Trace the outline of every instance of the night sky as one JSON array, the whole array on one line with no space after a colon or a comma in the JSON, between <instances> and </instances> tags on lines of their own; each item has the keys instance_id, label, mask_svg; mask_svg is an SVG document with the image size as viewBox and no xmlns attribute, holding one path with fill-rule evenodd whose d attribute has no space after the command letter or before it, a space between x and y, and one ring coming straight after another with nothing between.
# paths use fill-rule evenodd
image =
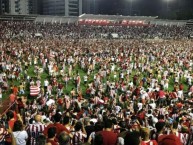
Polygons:
<instances>
[{"instance_id":1,"label":"night sky","mask_svg":"<svg viewBox=\"0 0 193 145\"><path fill-rule=\"evenodd\" d=\"M168 5L167 4L167 0L132 0L132 10L131 7L131 0L95 0L99 5L98 13L102 14L106 14L117 15L115 14L124 15L137 15L152 16L156 16L165 17L166 15L172 18L177 19L188 19L193 18L193 0L169 0Z\"/></svg>"}]
</instances>

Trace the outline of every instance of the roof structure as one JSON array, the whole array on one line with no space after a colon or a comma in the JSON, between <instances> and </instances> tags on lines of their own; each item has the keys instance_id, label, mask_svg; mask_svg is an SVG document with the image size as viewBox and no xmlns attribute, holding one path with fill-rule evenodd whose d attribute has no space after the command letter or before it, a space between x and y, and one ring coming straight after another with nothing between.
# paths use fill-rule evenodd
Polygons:
<instances>
[{"instance_id":1,"label":"roof structure","mask_svg":"<svg viewBox=\"0 0 193 145\"><path fill-rule=\"evenodd\" d=\"M79 16L79 19L97 19L104 20L102 19L109 20L152 20L158 18L157 16L131 16L115 15L101 15L87 14L83 14Z\"/></svg>"}]
</instances>

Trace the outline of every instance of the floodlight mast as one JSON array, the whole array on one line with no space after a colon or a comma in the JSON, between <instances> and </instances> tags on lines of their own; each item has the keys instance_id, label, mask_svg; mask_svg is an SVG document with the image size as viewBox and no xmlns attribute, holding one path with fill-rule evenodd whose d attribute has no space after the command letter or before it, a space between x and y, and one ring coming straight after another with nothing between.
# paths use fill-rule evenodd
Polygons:
<instances>
[{"instance_id":1,"label":"floodlight mast","mask_svg":"<svg viewBox=\"0 0 193 145\"><path fill-rule=\"evenodd\" d=\"M166 6L167 18L169 17L169 3L174 0L163 0L166 2Z\"/></svg>"}]
</instances>

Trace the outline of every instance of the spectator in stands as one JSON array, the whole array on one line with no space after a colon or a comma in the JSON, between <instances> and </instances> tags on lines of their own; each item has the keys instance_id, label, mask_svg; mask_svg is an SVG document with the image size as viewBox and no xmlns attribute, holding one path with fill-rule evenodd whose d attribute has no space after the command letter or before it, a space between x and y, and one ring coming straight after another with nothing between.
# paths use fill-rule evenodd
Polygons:
<instances>
[{"instance_id":1,"label":"spectator in stands","mask_svg":"<svg viewBox=\"0 0 193 145\"><path fill-rule=\"evenodd\" d=\"M103 136L100 134L96 134L95 137L94 141L94 145L103 145Z\"/></svg>"},{"instance_id":2,"label":"spectator in stands","mask_svg":"<svg viewBox=\"0 0 193 145\"><path fill-rule=\"evenodd\" d=\"M133 132L128 132L124 139L124 145L141 145L141 140L140 133L135 131Z\"/></svg>"},{"instance_id":3,"label":"spectator in stands","mask_svg":"<svg viewBox=\"0 0 193 145\"><path fill-rule=\"evenodd\" d=\"M63 124L70 133L74 128L75 127L71 125L73 124L70 123L70 117L69 116L65 116L63 119Z\"/></svg>"},{"instance_id":4,"label":"spectator in stands","mask_svg":"<svg viewBox=\"0 0 193 145\"><path fill-rule=\"evenodd\" d=\"M94 142L95 138L95 136L97 133L98 132L103 130L104 126L102 122L96 122L94 126L94 130L90 135L88 139L88 143L92 143L91 144Z\"/></svg>"},{"instance_id":5,"label":"spectator in stands","mask_svg":"<svg viewBox=\"0 0 193 145\"><path fill-rule=\"evenodd\" d=\"M62 124L60 122L62 118L62 116L60 112L56 112L56 113L53 118L54 118L54 123L49 124L45 129L43 133L47 136L48 134L48 129L51 127L56 127L56 138L58 138L59 134L64 131L65 132L69 134L70 135L71 135L69 130Z\"/></svg>"},{"instance_id":6,"label":"spectator in stands","mask_svg":"<svg viewBox=\"0 0 193 145\"><path fill-rule=\"evenodd\" d=\"M5 128L8 129L10 128L11 132L12 134L12 132L14 125L15 121L18 121L14 118L14 114L12 110L10 110L6 113L7 119L5 122ZM10 145L11 145L12 140L12 136L10 133L6 136L5 140L5 144Z\"/></svg>"},{"instance_id":7,"label":"spectator in stands","mask_svg":"<svg viewBox=\"0 0 193 145\"><path fill-rule=\"evenodd\" d=\"M77 145L82 144L80 143L84 143L84 141L87 136L87 134L85 130L84 124L81 122L77 122L74 128L75 130L73 133L72 144Z\"/></svg>"},{"instance_id":8,"label":"spectator in stands","mask_svg":"<svg viewBox=\"0 0 193 145\"><path fill-rule=\"evenodd\" d=\"M153 135L153 139L155 139L159 144L159 141L162 140L160 139L166 135L164 133L165 129L164 131L165 127L165 123L163 119L162 121L157 122L155 125L156 129L156 133Z\"/></svg>"},{"instance_id":9,"label":"spectator in stands","mask_svg":"<svg viewBox=\"0 0 193 145\"><path fill-rule=\"evenodd\" d=\"M48 136L47 140L46 145L58 145L58 143L55 139L56 135L56 127L49 127L48 130Z\"/></svg>"},{"instance_id":10,"label":"spectator in stands","mask_svg":"<svg viewBox=\"0 0 193 145\"><path fill-rule=\"evenodd\" d=\"M14 116L14 112L11 110L6 113L7 119L8 124L7 124L13 131L14 124L16 120L16 118ZM7 128L8 128L8 127L7 126Z\"/></svg>"},{"instance_id":11,"label":"spectator in stands","mask_svg":"<svg viewBox=\"0 0 193 145\"><path fill-rule=\"evenodd\" d=\"M36 138L42 133L43 133L44 130L46 126L45 125L41 123L41 115L35 115L34 120L33 122L26 127L26 130L28 134L29 138L29 144L34 145L36 144Z\"/></svg>"},{"instance_id":12,"label":"spectator in stands","mask_svg":"<svg viewBox=\"0 0 193 145\"><path fill-rule=\"evenodd\" d=\"M11 93L9 97L10 99L10 103L13 104L14 103L16 99L16 96L13 92L12 95Z\"/></svg>"},{"instance_id":13,"label":"spectator in stands","mask_svg":"<svg viewBox=\"0 0 193 145\"><path fill-rule=\"evenodd\" d=\"M155 140L150 140L150 129L148 128L142 127L140 130L140 132L142 140L142 144L147 145L158 145L157 141Z\"/></svg>"},{"instance_id":14,"label":"spectator in stands","mask_svg":"<svg viewBox=\"0 0 193 145\"><path fill-rule=\"evenodd\" d=\"M16 142L16 145L26 145L27 143L28 135L26 131L24 130L24 126L22 122L18 120L19 121L15 121L13 129L13 134L15 138Z\"/></svg>"},{"instance_id":15,"label":"spectator in stands","mask_svg":"<svg viewBox=\"0 0 193 145\"><path fill-rule=\"evenodd\" d=\"M171 135L167 135L163 138L160 140L159 145L183 145L180 141L180 139L174 135L172 133Z\"/></svg>"},{"instance_id":16,"label":"spectator in stands","mask_svg":"<svg viewBox=\"0 0 193 145\"><path fill-rule=\"evenodd\" d=\"M90 118L86 117L88 118L84 118L84 122L85 128L87 134L87 138L86 138L85 142L87 142L90 135L95 129L93 124L90 124Z\"/></svg>"},{"instance_id":17,"label":"spectator in stands","mask_svg":"<svg viewBox=\"0 0 193 145\"><path fill-rule=\"evenodd\" d=\"M161 26L135 27L103 26L99 27L93 26L86 26L59 24L47 24L28 22L0 21L0 87L2 90L2 95L6 95L8 91L12 91L13 84L24 84L24 96L28 95L30 83L33 84L37 83L38 99L34 98L24 105L22 103L17 105L25 109L24 123L27 127L28 134L32 145L40 143L35 140L44 129L45 125L40 122L37 116L43 112L44 119L52 120L54 117L54 122L46 128L44 133L48 135L49 127L56 126L57 138L64 131L69 134L72 139L77 137L69 133L75 129L70 125L72 118L74 123L80 119L89 117L96 127L99 123L101 126L92 133L89 138L89 142L94 143L95 135L98 131L102 134L103 143L98 139L98 143L114 145L116 136L114 129L119 128L117 122L124 120L126 124L122 136L122 143L124 143L123 139L128 130L138 130L142 127L147 127L154 131L155 126L158 132L154 133L154 139L158 140L160 137L164 137L166 130L170 128L164 124L170 119L179 123L178 131L181 132L186 128L188 134L191 120L187 119L189 115L184 115L183 111L191 109L193 89L192 84L193 48L192 50L193 43L187 39L188 33L192 31L193 29L185 26ZM121 38L116 40L102 39L106 33L117 33ZM11 104L16 100L19 90L15 89L14 93L10 95ZM116 118L113 130L107 118L112 116ZM35 32L42 33L42 40L35 38ZM78 123L76 127L76 132L84 132ZM106 122L105 130L101 132L102 121ZM135 135L133 145L141 138ZM63 102L65 104L58 107L59 111L56 111L57 105ZM83 88L81 80L85 80L87 83ZM168 105L171 99L174 104L168 107ZM187 90L188 95L185 94L186 87L191 87ZM77 83L77 89L68 90L68 88L75 88ZM182 101L175 99L181 96ZM34 68L33 75L31 73L31 68ZM137 119L132 119L132 116L137 116ZM88 138L89 134L88 128L86 128ZM178 86L183 82L184 87ZM13 127L13 121L11 116L11 123ZM118 74L120 74L120 80L118 80ZM88 121L84 124L89 126ZM36 122L33 122L34 115ZM61 123L63 118L64 126ZM63 90L63 85L67 88ZM60 97L60 102L56 101ZM13 110L17 111L16 106ZM44 78L39 80L40 76ZM17 119L15 112L15 121ZM148 121L145 116L149 117ZM85 74L88 77L84 78ZM41 92L38 88L41 87ZM157 98L160 101L156 102ZM160 39L153 39L156 37ZM61 76L65 77L63 80ZM190 136L190 142L192 141Z\"/></svg>"},{"instance_id":18,"label":"spectator in stands","mask_svg":"<svg viewBox=\"0 0 193 145\"><path fill-rule=\"evenodd\" d=\"M39 135L36 139L36 145L45 145L46 143L46 137L43 135Z\"/></svg>"},{"instance_id":19,"label":"spectator in stands","mask_svg":"<svg viewBox=\"0 0 193 145\"><path fill-rule=\"evenodd\" d=\"M60 145L70 145L70 137L67 133L63 132L59 135L58 140Z\"/></svg>"},{"instance_id":20,"label":"spectator in stands","mask_svg":"<svg viewBox=\"0 0 193 145\"><path fill-rule=\"evenodd\" d=\"M113 130L113 127L112 120L108 119L103 123L105 123L104 130L99 132L98 133L102 135L103 141L103 145L116 145L117 141L117 134L113 132L112 128Z\"/></svg>"},{"instance_id":21,"label":"spectator in stands","mask_svg":"<svg viewBox=\"0 0 193 145\"><path fill-rule=\"evenodd\" d=\"M1 121L0 124L0 144L3 145L5 144L5 138L9 133L3 124L5 122Z\"/></svg>"},{"instance_id":22,"label":"spectator in stands","mask_svg":"<svg viewBox=\"0 0 193 145\"><path fill-rule=\"evenodd\" d=\"M161 105L165 105L166 103L166 98L165 93L162 86L161 86L159 91L158 94L158 104Z\"/></svg>"}]
</instances>

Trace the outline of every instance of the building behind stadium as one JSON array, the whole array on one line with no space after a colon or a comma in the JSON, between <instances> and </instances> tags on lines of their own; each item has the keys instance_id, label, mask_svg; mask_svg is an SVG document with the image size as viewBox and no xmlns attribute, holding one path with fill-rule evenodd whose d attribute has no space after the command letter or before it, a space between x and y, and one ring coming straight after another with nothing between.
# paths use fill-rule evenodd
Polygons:
<instances>
[{"instance_id":1,"label":"building behind stadium","mask_svg":"<svg viewBox=\"0 0 193 145\"><path fill-rule=\"evenodd\" d=\"M78 16L82 14L82 0L41 0L0 0L0 14L8 14L15 15L22 14L20 15L35 14L49 15L66 16Z\"/></svg>"}]
</instances>

